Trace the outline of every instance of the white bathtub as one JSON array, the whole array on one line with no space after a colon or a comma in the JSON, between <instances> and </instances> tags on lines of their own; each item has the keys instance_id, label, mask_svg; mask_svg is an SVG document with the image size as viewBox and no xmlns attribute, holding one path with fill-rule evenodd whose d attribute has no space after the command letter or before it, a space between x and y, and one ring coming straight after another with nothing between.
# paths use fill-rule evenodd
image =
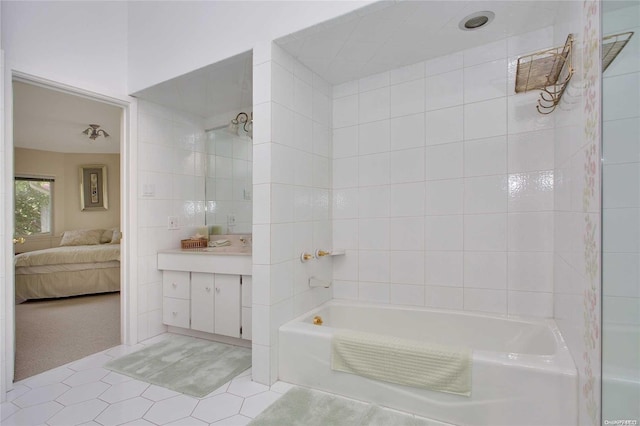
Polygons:
<instances>
[{"instance_id":1,"label":"white bathtub","mask_svg":"<svg viewBox=\"0 0 640 426\"><path fill-rule=\"evenodd\" d=\"M420 415L428 418L460 425L577 425L578 388L576 368L555 322L551 320L508 319L496 316L416 308L341 302L333 300L306 314L281 326L279 332L279 378L283 381L326 391ZM352 329L473 349L472 395L468 397L449 394L378 381L356 375L334 371L330 368L331 340L335 329ZM312 318L319 314L325 323L321 326L313 325Z\"/></svg>"}]
</instances>

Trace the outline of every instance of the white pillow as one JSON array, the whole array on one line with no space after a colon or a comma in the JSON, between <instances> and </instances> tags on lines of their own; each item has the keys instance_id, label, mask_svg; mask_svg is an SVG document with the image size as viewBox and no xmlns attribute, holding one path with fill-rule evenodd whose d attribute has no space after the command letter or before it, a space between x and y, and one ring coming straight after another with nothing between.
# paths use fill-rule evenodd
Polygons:
<instances>
[{"instance_id":1,"label":"white pillow","mask_svg":"<svg viewBox=\"0 0 640 426\"><path fill-rule=\"evenodd\" d=\"M100 244L100 240L104 230L100 229L90 229L86 230L75 230L65 231L60 242L60 246L68 246L91 245L96 245Z\"/></svg>"}]
</instances>

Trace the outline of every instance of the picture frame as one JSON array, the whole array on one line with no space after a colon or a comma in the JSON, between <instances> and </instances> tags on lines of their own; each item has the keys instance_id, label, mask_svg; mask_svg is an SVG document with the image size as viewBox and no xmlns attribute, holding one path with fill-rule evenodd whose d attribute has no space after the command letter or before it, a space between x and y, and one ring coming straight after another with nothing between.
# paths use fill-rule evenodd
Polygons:
<instances>
[{"instance_id":1,"label":"picture frame","mask_svg":"<svg viewBox=\"0 0 640 426\"><path fill-rule=\"evenodd\" d=\"M83 165L79 167L80 191L80 201L81 211L101 211L108 210L108 197L107 174L107 169L106 165L100 164L91 164L89 165Z\"/></svg>"}]
</instances>

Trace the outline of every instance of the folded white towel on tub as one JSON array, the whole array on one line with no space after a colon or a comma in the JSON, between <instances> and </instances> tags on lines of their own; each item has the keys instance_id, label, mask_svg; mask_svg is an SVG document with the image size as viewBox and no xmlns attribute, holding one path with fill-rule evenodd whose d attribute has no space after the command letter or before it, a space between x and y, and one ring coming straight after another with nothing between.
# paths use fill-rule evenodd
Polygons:
<instances>
[{"instance_id":1,"label":"folded white towel on tub","mask_svg":"<svg viewBox=\"0 0 640 426\"><path fill-rule=\"evenodd\" d=\"M444 346L413 340L348 330L336 332L332 341L332 369L378 380L431 390L461 395L471 396L472 350Z\"/></svg>"}]
</instances>

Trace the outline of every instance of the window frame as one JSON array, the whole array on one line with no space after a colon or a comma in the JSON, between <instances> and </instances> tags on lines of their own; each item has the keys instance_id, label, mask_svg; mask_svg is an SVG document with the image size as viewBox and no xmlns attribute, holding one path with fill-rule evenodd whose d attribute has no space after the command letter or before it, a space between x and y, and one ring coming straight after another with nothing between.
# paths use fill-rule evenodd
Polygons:
<instances>
[{"instance_id":1,"label":"window frame","mask_svg":"<svg viewBox=\"0 0 640 426\"><path fill-rule=\"evenodd\" d=\"M50 237L54 235L54 216L55 208L54 210L55 199L54 195L55 189L55 176L19 174L14 175L14 235L29 238ZM50 196L50 213L49 218L50 222L49 231L31 234L18 235L15 228L15 208L16 190L15 186L17 181L28 181L49 182L51 183Z\"/></svg>"}]
</instances>

